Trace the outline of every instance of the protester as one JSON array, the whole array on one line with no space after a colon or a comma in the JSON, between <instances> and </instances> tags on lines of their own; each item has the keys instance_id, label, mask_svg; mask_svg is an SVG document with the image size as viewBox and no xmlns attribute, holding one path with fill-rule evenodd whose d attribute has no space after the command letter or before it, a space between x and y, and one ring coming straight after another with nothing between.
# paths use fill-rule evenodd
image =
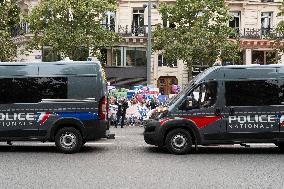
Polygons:
<instances>
[{"instance_id":1,"label":"protester","mask_svg":"<svg viewBox=\"0 0 284 189\"><path fill-rule=\"evenodd\" d=\"M125 127L124 126L124 124L126 113L126 111L128 107L128 102L124 99L126 98L122 98L115 104L118 106L117 111L117 120L115 124L116 129L118 127L116 126L120 123L121 128Z\"/></svg>"},{"instance_id":2,"label":"protester","mask_svg":"<svg viewBox=\"0 0 284 189\"><path fill-rule=\"evenodd\" d=\"M138 111L137 112L138 108L137 100L134 98L133 97L130 101L130 105L131 104L129 108L128 108L126 113L129 117L129 124L132 126L134 126L136 122L136 120L139 116Z\"/></svg>"}]
</instances>

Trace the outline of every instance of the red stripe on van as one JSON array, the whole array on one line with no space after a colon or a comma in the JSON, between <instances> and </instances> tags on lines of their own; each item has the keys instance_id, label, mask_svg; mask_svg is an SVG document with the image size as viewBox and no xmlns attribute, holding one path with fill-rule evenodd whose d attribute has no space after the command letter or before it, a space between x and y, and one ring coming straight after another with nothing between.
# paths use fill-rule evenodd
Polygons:
<instances>
[{"instance_id":1,"label":"red stripe on van","mask_svg":"<svg viewBox=\"0 0 284 189\"><path fill-rule=\"evenodd\" d=\"M162 124L168 121L173 120L173 118L167 118L162 120L161 119L160 124Z\"/></svg>"},{"instance_id":2,"label":"red stripe on van","mask_svg":"<svg viewBox=\"0 0 284 189\"><path fill-rule=\"evenodd\" d=\"M200 127L200 129L205 127L209 125L210 124L222 119L222 117L220 116L197 116L199 117L195 116L186 116L185 118L190 120L194 122L197 126L199 129Z\"/></svg>"}]
</instances>

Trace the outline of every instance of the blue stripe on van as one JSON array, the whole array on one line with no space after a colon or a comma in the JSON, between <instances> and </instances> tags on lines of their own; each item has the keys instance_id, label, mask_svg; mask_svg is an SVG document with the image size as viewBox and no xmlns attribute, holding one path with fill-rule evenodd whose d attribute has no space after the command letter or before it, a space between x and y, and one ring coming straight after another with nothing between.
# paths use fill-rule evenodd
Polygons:
<instances>
[{"instance_id":1,"label":"blue stripe on van","mask_svg":"<svg viewBox=\"0 0 284 189\"><path fill-rule=\"evenodd\" d=\"M97 120L99 119L99 115L97 113L89 112L56 112L57 115L63 118L67 118L67 117L71 118L69 117L76 118L82 120Z\"/></svg>"}]
</instances>

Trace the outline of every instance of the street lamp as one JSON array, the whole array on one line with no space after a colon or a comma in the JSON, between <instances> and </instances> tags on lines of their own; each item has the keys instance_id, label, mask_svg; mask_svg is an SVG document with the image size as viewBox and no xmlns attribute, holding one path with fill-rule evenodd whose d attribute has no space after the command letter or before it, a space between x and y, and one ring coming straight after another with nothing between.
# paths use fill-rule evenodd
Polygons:
<instances>
[{"instance_id":1,"label":"street lamp","mask_svg":"<svg viewBox=\"0 0 284 189\"><path fill-rule=\"evenodd\" d=\"M156 5L152 4L151 0L149 0L148 3L149 4L144 4L143 6L144 8L148 7L148 29L147 46L147 85L150 85L151 81L151 60L152 40L151 42L152 35L151 14L151 10L152 8L156 8Z\"/></svg>"}]
</instances>

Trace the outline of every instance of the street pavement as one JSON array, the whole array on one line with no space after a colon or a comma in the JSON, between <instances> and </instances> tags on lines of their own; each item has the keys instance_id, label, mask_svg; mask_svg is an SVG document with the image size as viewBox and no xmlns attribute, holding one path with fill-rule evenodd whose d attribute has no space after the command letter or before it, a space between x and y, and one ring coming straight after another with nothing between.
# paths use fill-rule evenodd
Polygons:
<instances>
[{"instance_id":1,"label":"street pavement","mask_svg":"<svg viewBox=\"0 0 284 189\"><path fill-rule=\"evenodd\" d=\"M0 188L95 188L128 189L144 188L148 189L173 188L177 189L182 188L277 188L284 188L284 153L280 152L273 144L269 145L263 144L254 145L250 148L242 147L238 145L206 147L200 147L198 152L194 152L188 155L178 156L170 154L168 152L146 144L143 139L143 127L112 128L111 131L116 133L116 140L103 140L86 144L80 153L70 155L58 153L53 143L43 143L15 142L13 146L9 146L4 143L0 143Z\"/></svg>"}]
</instances>

